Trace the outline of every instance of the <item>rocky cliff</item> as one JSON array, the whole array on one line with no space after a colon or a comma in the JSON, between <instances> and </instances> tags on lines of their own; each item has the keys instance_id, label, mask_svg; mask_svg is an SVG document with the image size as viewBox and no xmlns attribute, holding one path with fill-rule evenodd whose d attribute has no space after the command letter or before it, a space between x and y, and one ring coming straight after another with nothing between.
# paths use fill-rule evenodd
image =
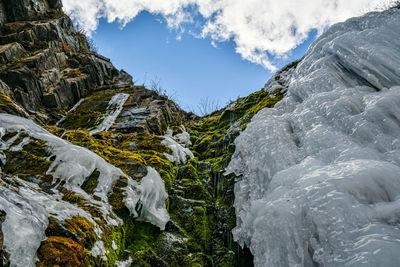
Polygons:
<instances>
[{"instance_id":1,"label":"rocky cliff","mask_svg":"<svg viewBox=\"0 0 400 267\"><path fill-rule=\"evenodd\" d=\"M60 0L0 0L0 189L0 255L5 266L251 266L253 260L248 250L240 248L232 239L231 230L236 224L233 206L235 175L222 176L235 149L233 141L257 112L265 107L273 107L285 94L285 81L278 73L273 80L277 88L270 92L262 90L234 102L224 109L202 118L185 112L165 96L132 83L131 75L116 69L108 59L92 51L84 35L74 29L71 20L62 12ZM279 73L289 72L298 63L294 63Z\"/></svg>"}]
</instances>

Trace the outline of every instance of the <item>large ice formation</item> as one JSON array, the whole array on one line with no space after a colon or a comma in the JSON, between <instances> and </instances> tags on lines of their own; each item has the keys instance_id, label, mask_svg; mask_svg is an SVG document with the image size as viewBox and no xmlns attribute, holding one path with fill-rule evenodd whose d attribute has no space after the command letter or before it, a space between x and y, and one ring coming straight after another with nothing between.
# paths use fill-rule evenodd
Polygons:
<instances>
[{"instance_id":1,"label":"large ice formation","mask_svg":"<svg viewBox=\"0 0 400 267\"><path fill-rule=\"evenodd\" d=\"M227 171L241 176L235 186L235 205L237 217L237 225L233 232L234 238L242 244L246 243L254 254L256 266L399 266L400 238L400 38L400 10L394 9L379 13L371 13L333 26L320 37L309 49L305 57L291 74L287 83L288 89L287 96L273 109L264 109L257 114L247 128L235 141L236 151Z\"/></svg>"}]
</instances>

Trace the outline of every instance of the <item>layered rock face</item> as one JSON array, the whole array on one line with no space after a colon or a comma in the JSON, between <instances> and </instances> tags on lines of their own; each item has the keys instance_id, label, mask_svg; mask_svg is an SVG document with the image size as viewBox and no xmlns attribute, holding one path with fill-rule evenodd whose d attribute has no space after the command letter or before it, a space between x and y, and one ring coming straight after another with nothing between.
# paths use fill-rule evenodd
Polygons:
<instances>
[{"instance_id":1,"label":"layered rock face","mask_svg":"<svg viewBox=\"0 0 400 267\"><path fill-rule=\"evenodd\" d=\"M247 266L252 265L252 255L232 241L231 229L236 225L233 205L235 176L222 175L234 151L233 140L259 110L265 107L273 107L283 96L282 86L270 93L262 90L232 103L229 107L203 118L185 112L167 97L141 86L136 86L128 73L116 69L108 59L92 51L84 35L75 30L71 21L61 10L61 0L0 0L0 159L0 261L6 266Z\"/></svg>"}]
</instances>

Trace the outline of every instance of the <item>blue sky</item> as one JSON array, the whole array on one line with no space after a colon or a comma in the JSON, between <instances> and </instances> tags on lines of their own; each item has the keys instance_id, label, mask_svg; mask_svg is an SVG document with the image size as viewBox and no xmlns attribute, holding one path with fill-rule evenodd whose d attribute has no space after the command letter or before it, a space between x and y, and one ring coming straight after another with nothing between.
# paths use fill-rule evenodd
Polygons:
<instances>
[{"instance_id":1,"label":"blue sky","mask_svg":"<svg viewBox=\"0 0 400 267\"><path fill-rule=\"evenodd\" d=\"M245 96L262 88L272 74L269 70L260 65L252 63L247 60L242 59L241 55L235 52L235 43L231 40L217 43L215 48L210 37L202 38L193 37L197 34L196 24L186 25L184 34L178 30L172 30L168 28L163 17L143 11L138 15L123 28L118 22L108 23L106 19L100 19L97 30L92 33L92 37L101 54L110 58L117 68L127 70L133 77L137 84L149 84L152 79L159 79L162 86L186 110L196 110L200 100L208 97L221 105L225 105L230 100L235 99L239 96ZM312 31L308 39L284 59L272 58L275 65L279 68L290 62L303 56L312 40L316 39L316 31ZM196 34L191 34L187 32L195 32Z\"/></svg>"}]
</instances>

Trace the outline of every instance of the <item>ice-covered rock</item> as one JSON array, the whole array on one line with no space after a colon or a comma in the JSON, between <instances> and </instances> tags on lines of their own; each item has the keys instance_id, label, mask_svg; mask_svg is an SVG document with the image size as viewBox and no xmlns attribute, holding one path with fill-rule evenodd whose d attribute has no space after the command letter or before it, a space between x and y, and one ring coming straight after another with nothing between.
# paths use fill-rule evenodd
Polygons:
<instances>
[{"instance_id":1,"label":"ice-covered rock","mask_svg":"<svg viewBox=\"0 0 400 267\"><path fill-rule=\"evenodd\" d=\"M48 224L48 214L44 206L32 199L25 198L13 190L2 186L0 189L0 209L6 213L6 220L2 225L2 229L4 240L3 244L4 248L10 255L10 261L13 266L23 267L21 266L33 267L36 259L36 252L40 245L41 241L45 239L45 230Z\"/></svg>"},{"instance_id":2,"label":"ice-covered rock","mask_svg":"<svg viewBox=\"0 0 400 267\"><path fill-rule=\"evenodd\" d=\"M79 100L67 113L67 114L72 112L76 110L84 101L83 97L82 99ZM57 120L56 126L58 126L66 120L66 115L64 115L58 122Z\"/></svg>"},{"instance_id":3,"label":"ice-covered rock","mask_svg":"<svg viewBox=\"0 0 400 267\"><path fill-rule=\"evenodd\" d=\"M115 263L117 267L127 267L131 266L132 262L132 258L130 257L125 261L116 261L116 263Z\"/></svg>"},{"instance_id":4,"label":"ice-covered rock","mask_svg":"<svg viewBox=\"0 0 400 267\"><path fill-rule=\"evenodd\" d=\"M116 119L122 110L125 103L129 97L131 95L123 93L119 93L119 94L114 95L110 101L109 101L105 116L102 122L94 129L89 133L94 134L102 131L106 131L110 129L114 123Z\"/></svg>"},{"instance_id":5,"label":"ice-covered rock","mask_svg":"<svg viewBox=\"0 0 400 267\"><path fill-rule=\"evenodd\" d=\"M94 245L91 251L92 256L96 257L100 256L103 260L107 260L106 253L107 255L107 252L102 241L97 241Z\"/></svg>"},{"instance_id":6,"label":"ice-covered rock","mask_svg":"<svg viewBox=\"0 0 400 267\"><path fill-rule=\"evenodd\" d=\"M2 226L2 230L4 238L4 248L10 255L11 266L23 267L28 266L34 266L36 259L36 252L42 241L46 238L45 233L48 223L48 217L51 216L61 221L77 216L83 217L95 225L95 232L100 239L102 232L99 227L88 212L76 206L62 200L62 194L49 194L42 192L37 184L27 182L17 178L7 178L5 184L2 179L2 186L0 186L0 209L4 211L6 215L6 219Z\"/></svg>"},{"instance_id":7,"label":"ice-covered rock","mask_svg":"<svg viewBox=\"0 0 400 267\"><path fill-rule=\"evenodd\" d=\"M15 151L20 151L32 138L45 141L52 162L47 173L64 182L63 187L76 192L100 211L108 225L120 225L123 221L114 215L110 205L107 201L107 196L117 179L124 177L128 178L129 184L125 189L126 194L125 199L126 206L131 210L133 215L140 220L144 220L154 224L163 230L169 219L169 215L166 209L165 201L168 196L165 190L164 182L156 170L149 168L147 176L139 183L129 178L119 169L108 163L96 154L84 148L72 144L58 137L53 135L30 120L12 115L6 114L0 114L0 158L4 164L7 160L5 154L1 152L6 150ZM9 253L12 266L33 266L36 258L35 254L41 242L45 237L44 232L47 227L49 215L61 222L74 216L84 217L94 225L94 231L100 239L103 232L96 222L94 215L77 206L62 200L63 196L56 188L52 189L53 194L44 193L37 184L26 182L17 178L13 178L7 187L2 180L0 188L0 209L6 212L6 219L2 226L5 250ZM98 182L93 194L100 198L96 198L86 192L80 187L96 169L99 173ZM98 240L91 251L94 257L100 256L105 260L104 244ZM13 145L20 136L22 132L28 134L19 144ZM17 133L6 141L1 140L8 133ZM117 244L113 243L111 248L115 249ZM138 205L140 207L137 213L136 209Z\"/></svg>"},{"instance_id":8,"label":"ice-covered rock","mask_svg":"<svg viewBox=\"0 0 400 267\"><path fill-rule=\"evenodd\" d=\"M168 128L168 129L165 136L164 134L164 139L162 142L162 144L168 147L172 152L172 154L164 153L166 157L167 157L169 161L177 163L186 163L187 161L187 157L191 158L195 158L194 157L193 153L185 146L191 145L190 136L187 132L184 126L182 125L181 127L182 133L181 133L174 135L172 130Z\"/></svg>"},{"instance_id":9,"label":"ice-covered rock","mask_svg":"<svg viewBox=\"0 0 400 267\"><path fill-rule=\"evenodd\" d=\"M54 135L27 119L7 114L0 114L0 128L4 129L8 132L18 132L23 131L27 133L32 137L47 142L47 146L50 151L55 157L47 173L66 182L64 186L68 189L79 191L79 187L84 183L85 179L93 173L96 169L100 172L99 181L94 193L103 199L105 199L113 184L118 178L125 175L121 170L108 163L102 158L87 149L72 144Z\"/></svg>"},{"instance_id":10,"label":"ice-covered rock","mask_svg":"<svg viewBox=\"0 0 400 267\"><path fill-rule=\"evenodd\" d=\"M124 199L126 205L129 209L134 217L138 217L138 220L141 220L149 222L157 226L162 230L164 230L166 225L170 218L167 210L165 202L168 196L165 190L165 184L156 170L148 166L148 174L138 183L135 181L129 179L129 189L126 190L127 194L125 200ZM135 209L139 204L139 212Z\"/></svg>"},{"instance_id":11,"label":"ice-covered rock","mask_svg":"<svg viewBox=\"0 0 400 267\"><path fill-rule=\"evenodd\" d=\"M233 232L235 240L250 247L256 266L399 266L400 232L398 223L400 218L400 30L400 10L393 9L380 13L372 13L333 26L312 45L304 58L286 80L288 87L287 96L272 109L264 109L257 114L247 128L235 141L236 151L227 170L241 177L235 186L235 202L237 225Z\"/></svg>"}]
</instances>

